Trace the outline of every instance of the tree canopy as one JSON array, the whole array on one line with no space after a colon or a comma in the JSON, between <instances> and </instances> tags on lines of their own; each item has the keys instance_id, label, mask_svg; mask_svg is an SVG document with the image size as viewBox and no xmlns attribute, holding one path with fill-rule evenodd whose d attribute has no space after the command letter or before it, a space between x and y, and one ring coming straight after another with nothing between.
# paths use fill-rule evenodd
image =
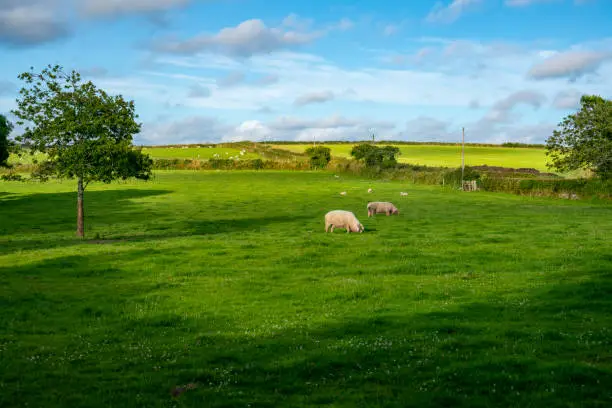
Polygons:
<instances>
[{"instance_id":1,"label":"tree canopy","mask_svg":"<svg viewBox=\"0 0 612 408\"><path fill-rule=\"evenodd\" d=\"M152 160L132 146L133 135L139 133L141 126L136 120L134 101L125 101L121 95L113 96L98 88L90 81L83 82L77 70L66 74L60 65L49 65L40 72L24 72L18 76L26 84L20 91L20 96L17 100L18 108L12 112L19 119L18 124L24 126L24 132L15 139L28 146L30 153L46 152L46 158L32 176L45 180L50 176L77 179L78 197L77 235L83 237L83 191L92 180L107 183L117 179L137 178L147 180L151 175Z\"/></svg>"},{"instance_id":2,"label":"tree canopy","mask_svg":"<svg viewBox=\"0 0 612 408\"><path fill-rule=\"evenodd\" d=\"M331 149L327 147L323 146L313 146L315 147L310 147L305 150L305 152L310 158L310 162L311 168L325 168L331 160Z\"/></svg>"},{"instance_id":3,"label":"tree canopy","mask_svg":"<svg viewBox=\"0 0 612 408\"><path fill-rule=\"evenodd\" d=\"M608 100L596 95L583 95L580 100L581 108L575 113L566 116L559 124L560 130L555 130L546 142L547 154L552 160L550 167L560 171L567 171L581 169L589 169L602 178L606 179L612 177L612 100Z\"/></svg>"},{"instance_id":4,"label":"tree canopy","mask_svg":"<svg viewBox=\"0 0 612 408\"><path fill-rule=\"evenodd\" d=\"M379 166L383 168L395 167L397 164L396 155L400 155L400 150L398 147L389 145L381 147L379 147L373 144L363 143L352 147L351 154L355 159L363 161L367 167Z\"/></svg>"},{"instance_id":5,"label":"tree canopy","mask_svg":"<svg viewBox=\"0 0 612 408\"><path fill-rule=\"evenodd\" d=\"M0 114L0 166L4 167L8 166L8 160L10 153L11 147L11 143L8 137L12 130L13 126L4 115Z\"/></svg>"}]
</instances>

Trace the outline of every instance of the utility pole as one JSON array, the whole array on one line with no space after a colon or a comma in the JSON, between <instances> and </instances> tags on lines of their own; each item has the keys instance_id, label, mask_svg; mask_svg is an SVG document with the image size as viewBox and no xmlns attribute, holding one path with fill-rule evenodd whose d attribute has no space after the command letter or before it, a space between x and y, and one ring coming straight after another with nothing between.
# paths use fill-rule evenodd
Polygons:
<instances>
[{"instance_id":1,"label":"utility pole","mask_svg":"<svg viewBox=\"0 0 612 408\"><path fill-rule=\"evenodd\" d=\"M461 181L461 188L463 191L464 167L464 146L465 136L464 127L462 127L462 162Z\"/></svg>"}]
</instances>

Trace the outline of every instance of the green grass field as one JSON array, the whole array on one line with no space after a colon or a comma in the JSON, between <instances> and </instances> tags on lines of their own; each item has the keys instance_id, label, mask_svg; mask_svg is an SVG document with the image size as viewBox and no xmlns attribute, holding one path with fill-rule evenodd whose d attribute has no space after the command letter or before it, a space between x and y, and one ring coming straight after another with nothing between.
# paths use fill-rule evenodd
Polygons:
<instances>
[{"instance_id":1,"label":"green grass field","mask_svg":"<svg viewBox=\"0 0 612 408\"><path fill-rule=\"evenodd\" d=\"M242 159L252 159L261 158L258 154L250 152L246 152L242 156L240 153L241 149L236 148L214 147L210 148L206 147L173 148L165 147L156 147L152 148L142 148L143 152L150 155L154 159L194 159L207 160L211 158L216 154L221 158L238 157ZM9 159L9 164L31 164L34 158L38 160L44 159L45 155L38 153L33 157L28 154L24 154L21 159L13 153Z\"/></svg>"},{"instance_id":2,"label":"green grass field","mask_svg":"<svg viewBox=\"0 0 612 408\"><path fill-rule=\"evenodd\" d=\"M533 168L543 171L549 171L546 166L547 159L545 153L545 149L535 148L479 147L475 146L465 146L465 165L470 166L483 165L519 168ZM435 145L396 145L400 148L401 154L398 158L399 162L431 166L440 166L456 168L461 166L461 146ZM350 152L353 146L349 144L322 144L331 148L333 156L342 157L350 157ZM302 152L313 145L308 144L298 145L274 145L274 147L295 152Z\"/></svg>"},{"instance_id":3,"label":"green grass field","mask_svg":"<svg viewBox=\"0 0 612 408\"><path fill-rule=\"evenodd\" d=\"M0 406L5 407L453 407L608 407L612 401L612 206L599 203L444 190L438 187L334 177L326 172L172 172L157 172L154 181L91 185L85 193L87 242L74 240L76 196L74 181L39 183L0 182ZM353 210L367 230L362 234L324 233L323 215L332 208ZM367 218L366 202L373 200L392 200L400 210L400 216ZM176 399L170 393L177 385L188 389Z\"/></svg>"},{"instance_id":4,"label":"green grass field","mask_svg":"<svg viewBox=\"0 0 612 408\"><path fill-rule=\"evenodd\" d=\"M247 152L243 155L240 155L240 149L234 148L230 148L214 147L210 148L206 147L170 148L164 147L165 148L154 147L156 148L143 148L142 151L150 155L153 159L164 158L177 158L194 159L207 160L211 158L216 154L221 158L238 157L242 159L255 159L261 156L251 152Z\"/></svg>"}]
</instances>

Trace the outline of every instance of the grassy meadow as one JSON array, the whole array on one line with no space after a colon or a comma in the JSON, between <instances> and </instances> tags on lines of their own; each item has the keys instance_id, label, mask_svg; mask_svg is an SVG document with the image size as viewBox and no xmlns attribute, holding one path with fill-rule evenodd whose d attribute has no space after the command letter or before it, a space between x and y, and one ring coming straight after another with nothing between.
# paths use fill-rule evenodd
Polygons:
<instances>
[{"instance_id":1,"label":"grassy meadow","mask_svg":"<svg viewBox=\"0 0 612 408\"><path fill-rule=\"evenodd\" d=\"M217 155L217 158L226 159L231 157L243 159L255 159L261 157L256 153L246 151L243 155L240 154L241 148L221 147L214 147L189 147L185 148L179 147L146 147L141 150L153 159L181 159L208 160ZM33 156L25 153L21 158L14 154L9 157L9 164L31 164L35 158L38 161L45 159L45 154L37 153Z\"/></svg>"},{"instance_id":2,"label":"grassy meadow","mask_svg":"<svg viewBox=\"0 0 612 408\"><path fill-rule=\"evenodd\" d=\"M74 181L39 183L0 182L0 407L471 407L607 407L612 401L612 208L607 203L540 198L481 192L467 193L428 186L340 177L324 172L240 171L159 171L150 182L134 181L91 185L85 193L86 241L74 239L76 198ZM324 233L323 215L331 209L353 210L365 227L364 234ZM399 207L400 216L367 218L366 203L373 200L390 200Z\"/></svg>"},{"instance_id":3,"label":"grassy meadow","mask_svg":"<svg viewBox=\"0 0 612 408\"><path fill-rule=\"evenodd\" d=\"M142 149L143 153L149 154L154 159L173 159L175 158L184 159L207 160L213 158L216 154L218 158L226 159L231 157L245 159L252 159L261 158L258 154L246 151L243 155L240 154L241 149L237 148L223 147L216 147L189 147L185 148L179 147L150 147Z\"/></svg>"},{"instance_id":4,"label":"grassy meadow","mask_svg":"<svg viewBox=\"0 0 612 408\"><path fill-rule=\"evenodd\" d=\"M465 149L465 166L474 166L483 165L519 168L534 168L541 171L550 171L546 166L547 158L545 154L545 149L539 148L482 147L480 147L467 145ZM461 166L461 145L397 145L400 149L401 154L398 158L398 162L430 166L437 166L457 168ZM331 149L332 156L343 157L349 157L353 145L349 144L321 144ZM295 152L302 152L313 144L288 144L286 145L274 145L275 148L283 149Z\"/></svg>"}]
</instances>

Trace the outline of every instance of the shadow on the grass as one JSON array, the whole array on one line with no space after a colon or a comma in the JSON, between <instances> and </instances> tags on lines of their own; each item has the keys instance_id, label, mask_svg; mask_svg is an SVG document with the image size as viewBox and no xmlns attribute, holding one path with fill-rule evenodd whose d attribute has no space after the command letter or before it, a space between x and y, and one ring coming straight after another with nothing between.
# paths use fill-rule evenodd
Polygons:
<instances>
[{"instance_id":1,"label":"shadow on the grass","mask_svg":"<svg viewBox=\"0 0 612 408\"><path fill-rule=\"evenodd\" d=\"M142 206L138 203L131 200L171 193L171 190L153 190L129 189L85 192L85 240L78 239L73 235L76 228L76 194L71 192L63 193L33 194L1 202L0 235L13 235L12 239L6 239L0 246L0 255L19 251L65 247L86 243L95 244L109 244L128 241L139 242L155 240L237 232L258 232L271 224L282 223L292 223L314 218L308 215L281 214L276 216L241 218L216 218L220 214L199 213L198 217L209 218L204 220L170 217L171 213L161 205L156 208ZM96 231L100 230L99 225L116 225L120 227L115 233L112 228L108 228L99 236L95 236L88 227L93 224L98 225ZM136 229L128 233L121 232L121 227L133 225Z\"/></svg>"},{"instance_id":2,"label":"shadow on the grass","mask_svg":"<svg viewBox=\"0 0 612 408\"><path fill-rule=\"evenodd\" d=\"M63 374L42 360L34 371L26 371L21 342L6 342L5 362L13 369L0 375L5 391L0 403L58 406L72 398L75 406L167 406L171 401L170 388L192 384L179 398L182 407L228 407L233 406L274 407L314 406L449 407L606 407L612 398L612 371L610 317L612 302L612 258L601 255L600 264L574 280L544 289L536 287L426 313L403 312L399 309L374 309L349 296L339 297L325 309L350 304L355 310L353 317L341 316L317 326L289 328L272 317L262 336L250 334L240 307L230 316L196 308L199 318L169 313L158 302L192 290L188 280L144 280L108 263L145 257L147 251L132 251L112 256L74 256L45 261L15 270L0 268L0 279L18 285L26 279L54 279L58 289L23 289L2 301L0 339L9 336L36 336L36 343L50 345L64 323L70 325L69 332L101 350L74 362ZM93 285L88 297L72 292L83 285ZM52 389L59 400L54 404L44 397ZM30 384L27 389L17 386L17 382ZM79 387L80 395L70 392ZM131 315L120 310L135 310Z\"/></svg>"},{"instance_id":3,"label":"shadow on the grass","mask_svg":"<svg viewBox=\"0 0 612 408\"><path fill-rule=\"evenodd\" d=\"M213 407L238 406L302 406L466 407L526 407L605 406L612 398L612 359L609 352L611 337L608 311L612 304L612 264L607 271L594 271L589 281L561 284L551 289L526 291L506 300L492 298L487 301L468 303L454 310L419 314L378 315L367 318L345 318L314 329L280 330L266 337L206 335L194 336L189 351L185 353L174 371L177 385L193 384L199 388L187 391L181 398L183 406L199 406L204 403ZM192 330L205 330L195 320L179 326L192 325Z\"/></svg>"},{"instance_id":4,"label":"shadow on the grass","mask_svg":"<svg viewBox=\"0 0 612 408\"><path fill-rule=\"evenodd\" d=\"M17 239L5 239L0 248L0 255L22 250L41 249L70 246L84 242L74 236L69 238L53 237L45 237L41 234L57 234L76 233L76 192L66 192L64 193L36 193L0 201L0 236L17 235ZM150 210L146 210L131 200L172 193L168 190L122 189L120 190L86 191L84 199L85 221L86 235L88 226L92 222L105 222L112 223L133 222L134 218L146 220L150 218Z\"/></svg>"}]
</instances>

